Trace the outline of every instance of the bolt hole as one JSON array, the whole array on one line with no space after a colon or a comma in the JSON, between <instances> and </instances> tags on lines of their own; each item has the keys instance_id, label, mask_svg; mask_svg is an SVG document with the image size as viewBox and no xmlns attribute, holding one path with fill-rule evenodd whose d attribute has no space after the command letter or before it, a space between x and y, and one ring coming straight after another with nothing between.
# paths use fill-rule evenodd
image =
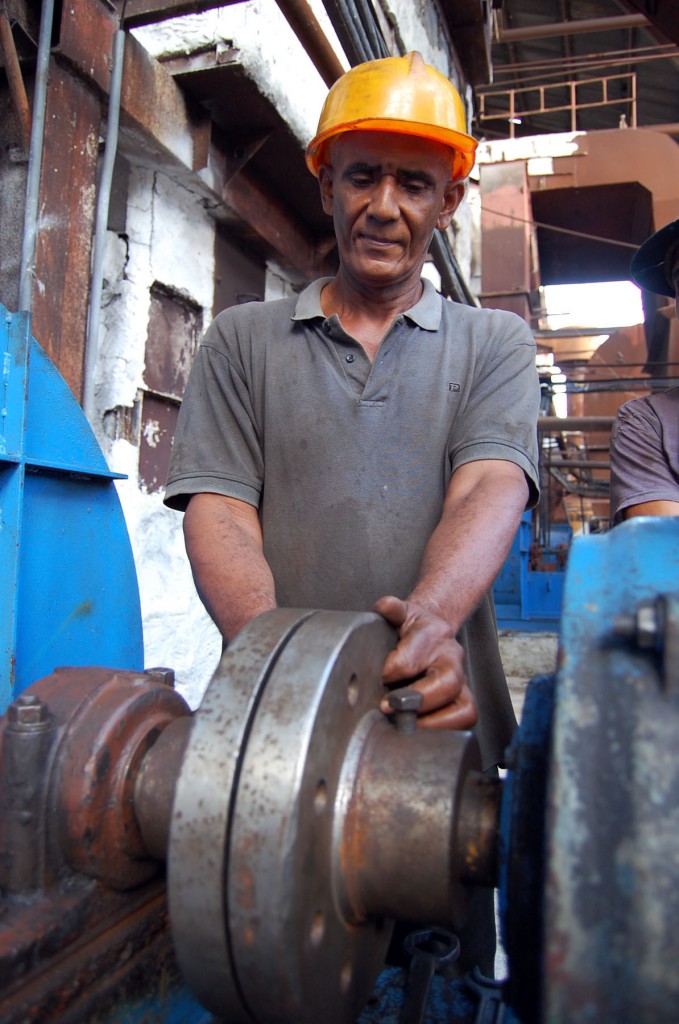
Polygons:
<instances>
[{"instance_id":1,"label":"bolt hole","mask_svg":"<svg viewBox=\"0 0 679 1024\"><path fill-rule=\"evenodd\" d=\"M355 673L351 677L348 686L347 693L349 705L353 707L357 703L359 688L358 679Z\"/></svg>"},{"instance_id":2,"label":"bolt hole","mask_svg":"<svg viewBox=\"0 0 679 1024\"><path fill-rule=\"evenodd\" d=\"M346 960L342 968L340 974L340 991L345 995L348 991L351 985L353 974L353 966L350 960Z\"/></svg>"},{"instance_id":3,"label":"bolt hole","mask_svg":"<svg viewBox=\"0 0 679 1024\"><path fill-rule=\"evenodd\" d=\"M320 780L316 787L314 798L314 809L317 814L321 814L325 810L327 803L327 787L324 780Z\"/></svg>"},{"instance_id":4,"label":"bolt hole","mask_svg":"<svg viewBox=\"0 0 679 1024\"><path fill-rule=\"evenodd\" d=\"M323 938L325 925L323 912L317 911L313 918L310 931L310 938L312 946L317 947L319 946Z\"/></svg>"}]
</instances>

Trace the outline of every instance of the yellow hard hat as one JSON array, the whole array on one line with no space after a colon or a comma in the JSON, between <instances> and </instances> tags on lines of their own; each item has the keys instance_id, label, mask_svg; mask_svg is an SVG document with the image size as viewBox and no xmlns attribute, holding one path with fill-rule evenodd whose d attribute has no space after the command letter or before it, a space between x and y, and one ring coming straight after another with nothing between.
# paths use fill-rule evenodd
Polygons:
<instances>
[{"instance_id":1,"label":"yellow hard hat","mask_svg":"<svg viewBox=\"0 0 679 1024\"><path fill-rule=\"evenodd\" d=\"M363 63L349 70L330 89L321 113L317 133L306 149L306 163L315 177L324 161L325 142L346 131L361 130L385 131L418 136L445 144L454 151L452 178L458 181L468 176L474 164L477 141L467 133L463 103L457 90L448 79L426 63L419 52L414 51L402 57L391 57Z\"/></svg>"}]
</instances>

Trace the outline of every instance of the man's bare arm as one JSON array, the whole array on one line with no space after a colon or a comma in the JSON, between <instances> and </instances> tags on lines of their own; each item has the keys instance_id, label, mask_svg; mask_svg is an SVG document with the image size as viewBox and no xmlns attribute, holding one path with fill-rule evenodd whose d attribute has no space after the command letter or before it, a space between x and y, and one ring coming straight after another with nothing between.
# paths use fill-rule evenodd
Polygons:
<instances>
[{"instance_id":1,"label":"man's bare arm","mask_svg":"<svg viewBox=\"0 0 679 1024\"><path fill-rule=\"evenodd\" d=\"M274 579L264 555L261 529L257 511L252 505L237 499L210 493L200 493L191 498L184 516L184 533L186 546L197 590L208 612L225 638L230 641L246 623L261 613L276 607Z\"/></svg>"},{"instance_id":2,"label":"man's bare arm","mask_svg":"<svg viewBox=\"0 0 679 1024\"><path fill-rule=\"evenodd\" d=\"M510 548L528 497L528 487L523 471L513 463L496 460L485 460L464 465L457 470L450 482L440 520L425 550L418 582L404 602L391 595L380 599L374 608L399 629L399 643L385 661L384 680L391 684L420 677L414 686L424 694L421 725L434 728L469 728L476 722L476 708L464 673L462 648L455 638L458 631L477 606L499 572Z\"/></svg>"},{"instance_id":3,"label":"man's bare arm","mask_svg":"<svg viewBox=\"0 0 679 1024\"><path fill-rule=\"evenodd\" d=\"M640 503L626 507L622 513L623 519L628 519L641 516L679 516L679 502L669 499L659 499Z\"/></svg>"}]
</instances>

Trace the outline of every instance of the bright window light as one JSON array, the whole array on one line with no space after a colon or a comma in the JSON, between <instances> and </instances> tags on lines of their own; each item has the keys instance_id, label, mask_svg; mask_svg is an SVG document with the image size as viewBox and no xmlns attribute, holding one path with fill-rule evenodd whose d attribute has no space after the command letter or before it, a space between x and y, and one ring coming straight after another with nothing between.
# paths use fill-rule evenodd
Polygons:
<instances>
[{"instance_id":1,"label":"bright window light","mask_svg":"<svg viewBox=\"0 0 679 1024\"><path fill-rule=\"evenodd\" d=\"M548 329L572 328L618 328L644 322L640 290L629 281L586 284L552 285L542 287L543 299L546 315L546 325Z\"/></svg>"}]
</instances>

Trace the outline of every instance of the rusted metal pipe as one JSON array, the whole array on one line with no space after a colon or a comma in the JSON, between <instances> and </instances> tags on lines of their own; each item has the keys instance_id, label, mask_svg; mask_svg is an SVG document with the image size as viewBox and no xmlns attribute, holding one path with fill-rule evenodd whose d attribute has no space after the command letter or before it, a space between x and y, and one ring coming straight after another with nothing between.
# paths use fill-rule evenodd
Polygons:
<instances>
[{"instance_id":1,"label":"rusted metal pipe","mask_svg":"<svg viewBox=\"0 0 679 1024\"><path fill-rule=\"evenodd\" d=\"M145 756L137 775L134 792L134 805L135 815L146 851L157 860L166 860L167 856L170 824L175 788L193 719L187 715L168 724Z\"/></svg>"},{"instance_id":2,"label":"rusted metal pipe","mask_svg":"<svg viewBox=\"0 0 679 1024\"><path fill-rule=\"evenodd\" d=\"M0 7L0 48L3 54L10 91L19 119L24 147L28 149L30 141L31 123L30 109L12 32L6 7L3 3Z\"/></svg>"},{"instance_id":3,"label":"rusted metal pipe","mask_svg":"<svg viewBox=\"0 0 679 1024\"><path fill-rule=\"evenodd\" d=\"M344 70L307 0L276 0L280 9L326 84L329 88L344 74Z\"/></svg>"},{"instance_id":4,"label":"rusted metal pipe","mask_svg":"<svg viewBox=\"0 0 679 1024\"><path fill-rule=\"evenodd\" d=\"M500 29L497 41L501 43L511 43L534 39L579 34L584 34L629 28L641 28L650 26L648 20L643 14L632 14L619 16L585 19L505 29Z\"/></svg>"},{"instance_id":5,"label":"rusted metal pipe","mask_svg":"<svg viewBox=\"0 0 679 1024\"><path fill-rule=\"evenodd\" d=\"M492 886L497 883L497 842L500 788L498 780L487 780L481 773L477 745L469 733L418 729L407 735L385 721L375 719L364 741L352 780L345 779L346 807L337 854L339 899L348 920L357 923L373 918L386 917L458 928L463 924L467 913L465 886L470 882ZM410 770L402 771L406 761Z\"/></svg>"}]
</instances>

